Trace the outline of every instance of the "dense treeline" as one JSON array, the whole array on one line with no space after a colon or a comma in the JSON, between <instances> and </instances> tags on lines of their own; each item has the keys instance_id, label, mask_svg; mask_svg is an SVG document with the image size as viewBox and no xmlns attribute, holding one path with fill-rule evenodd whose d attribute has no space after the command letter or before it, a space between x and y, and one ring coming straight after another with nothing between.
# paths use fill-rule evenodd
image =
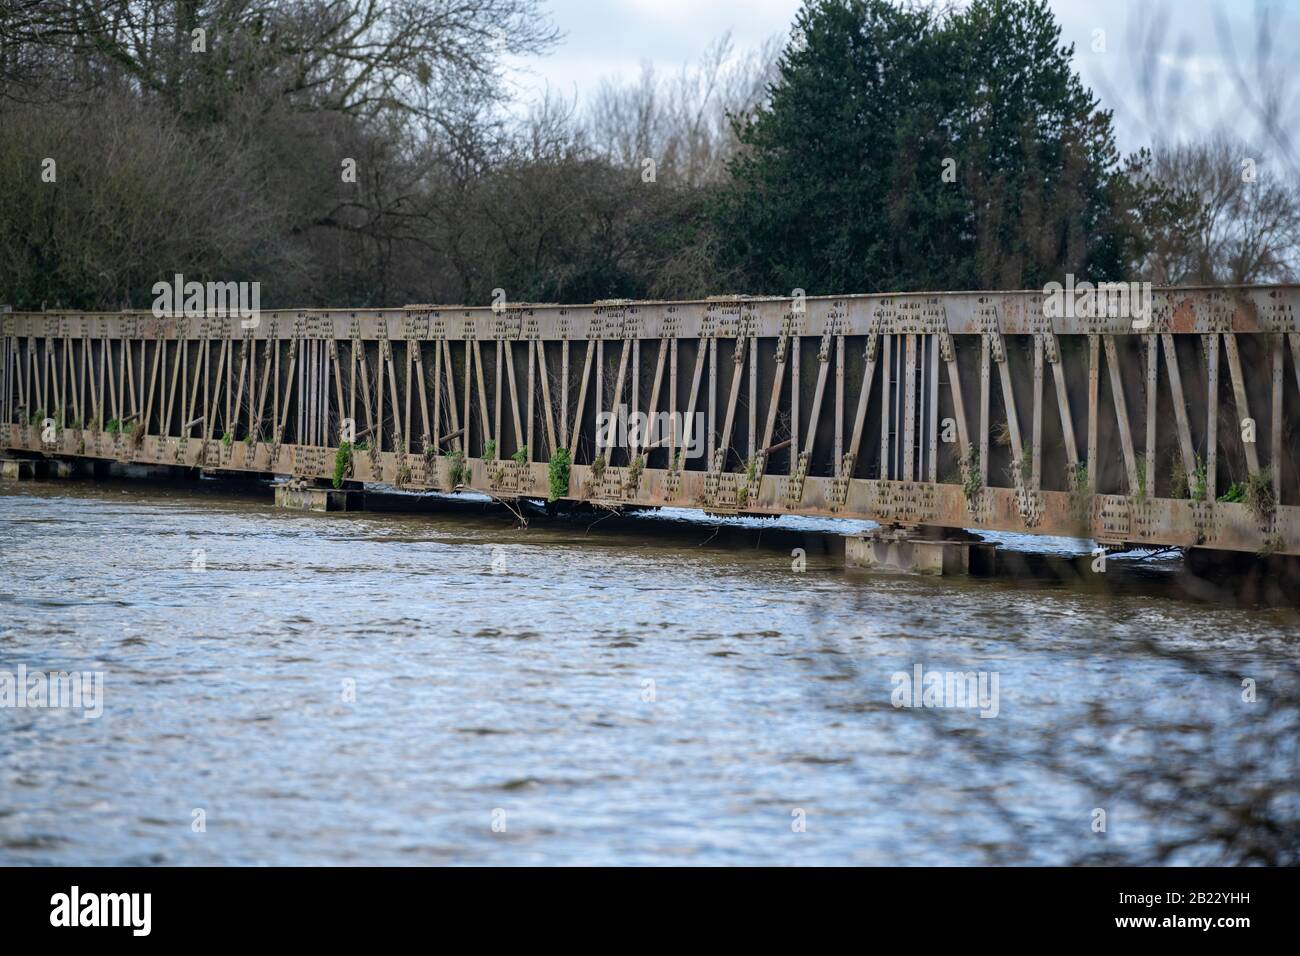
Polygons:
<instances>
[{"instance_id":1,"label":"dense treeline","mask_svg":"<svg viewBox=\"0 0 1300 956\"><path fill-rule=\"evenodd\" d=\"M509 101L505 59L543 54L558 40L535 0L0 0L0 301L19 307L147 308L154 282L182 272L189 280L259 280L263 306L488 302L498 288L512 301L582 301L717 294L1031 287L1070 272L1093 279L1150 278L1160 281L1247 281L1289 277L1300 219L1293 189L1280 179L1241 180L1237 144L1227 140L1120 157L1109 115L1079 81L1045 0L978 0L953 13L877 0L806 0L783 47L739 54L722 40L698 66L666 80L648 70L634 84L607 84L582 108L549 96L525 112Z\"/></svg>"}]
</instances>

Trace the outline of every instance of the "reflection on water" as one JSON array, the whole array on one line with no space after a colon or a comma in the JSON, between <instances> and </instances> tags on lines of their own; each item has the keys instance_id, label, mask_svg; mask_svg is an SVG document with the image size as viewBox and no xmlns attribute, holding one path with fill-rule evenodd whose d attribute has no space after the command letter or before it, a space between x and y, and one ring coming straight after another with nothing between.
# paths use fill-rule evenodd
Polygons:
<instances>
[{"instance_id":1,"label":"reflection on water","mask_svg":"<svg viewBox=\"0 0 1300 956\"><path fill-rule=\"evenodd\" d=\"M0 671L104 671L104 715L95 721L62 709L0 708L0 863L320 864L324 863L925 864L1104 862L1299 862L1297 612L1197 604L1170 594L1171 562L1109 561L1107 588L843 573L826 537L783 535L784 522L719 529L696 521L616 518L514 527L509 516L477 504L423 514L302 515L271 510L268 494L120 483L0 486ZM896 678L923 671L997 674L998 716L983 719L976 708L893 707Z\"/></svg>"}]
</instances>

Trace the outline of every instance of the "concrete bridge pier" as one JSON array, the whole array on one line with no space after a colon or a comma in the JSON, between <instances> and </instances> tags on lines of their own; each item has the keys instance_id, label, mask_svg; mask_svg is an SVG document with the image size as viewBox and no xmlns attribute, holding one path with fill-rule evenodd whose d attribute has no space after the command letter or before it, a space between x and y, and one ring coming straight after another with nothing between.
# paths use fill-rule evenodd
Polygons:
<instances>
[{"instance_id":1,"label":"concrete bridge pier","mask_svg":"<svg viewBox=\"0 0 1300 956\"><path fill-rule=\"evenodd\" d=\"M282 509L319 512L364 511L365 499L364 486L356 482L345 482L341 488L334 488L332 483L321 479L309 479L295 478L275 486L275 506Z\"/></svg>"},{"instance_id":2,"label":"concrete bridge pier","mask_svg":"<svg viewBox=\"0 0 1300 956\"><path fill-rule=\"evenodd\" d=\"M111 478L114 463L107 459L58 458L45 460L46 471L43 477L52 478L85 478L97 480L105 480Z\"/></svg>"},{"instance_id":3,"label":"concrete bridge pier","mask_svg":"<svg viewBox=\"0 0 1300 956\"><path fill-rule=\"evenodd\" d=\"M34 480L37 476L37 460L29 458L5 458L0 460L0 479L13 481Z\"/></svg>"},{"instance_id":4,"label":"concrete bridge pier","mask_svg":"<svg viewBox=\"0 0 1300 956\"><path fill-rule=\"evenodd\" d=\"M8 480L43 480L78 477L99 476L98 470L93 466L102 465L104 475L107 476L108 461L77 460L37 457L7 457L0 460L0 478Z\"/></svg>"},{"instance_id":5,"label":"concrete bridge pier","mask_svg":"<svg viewBox=\"0 0 1300 956\"><path fill-rule=\"evenodd\" d=\"M106 480L111 476L112 462L106 459L92 459L88 460L75 460L70 463L74 466L73 475L80 477L85 477L97 480Z\"/></svg>"},{"instance_id":6,"label":"concrete bridge pier","mask_svg":"<svg viewBox=\"0 0 1300 956\"><path fill-rule=\"evenodd\" d=\"M866 534L846 539L846 567L932 575L992 575L996 562L996 545L964 531L923 526L892 526L878 528Z\"/></svg>"}]
</instances>

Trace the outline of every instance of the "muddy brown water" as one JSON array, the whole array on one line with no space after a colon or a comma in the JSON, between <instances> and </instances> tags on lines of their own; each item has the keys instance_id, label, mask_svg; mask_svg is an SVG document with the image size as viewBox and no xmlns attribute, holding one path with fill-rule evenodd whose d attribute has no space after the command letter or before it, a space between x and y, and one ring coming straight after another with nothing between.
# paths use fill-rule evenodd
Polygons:
<instances>
[{"instance_id":1,"label":"muddy brown water","mask_svg":"<svg viewBox=\"0 0 1300 956\"><path fill-rule=\"evenodd\" d=\"M841 535L862 525L798 520L718 522L695 513L532 521L523 531L503 509L478 501L375 499L382 511L325 516L275 511L268 486L74 481L0 485L0 674L102 673L102 715L70 707L0 707L0 864L665 864L1293 863L1300 859L1300 742L1297 610L1189 599L1174 558L1110 558L1103 580L1026 572L992 580L938 579L844 571ZM1006 539L1004 545L1050 565L1079 543Z\"/></svg>"}]
</instances>

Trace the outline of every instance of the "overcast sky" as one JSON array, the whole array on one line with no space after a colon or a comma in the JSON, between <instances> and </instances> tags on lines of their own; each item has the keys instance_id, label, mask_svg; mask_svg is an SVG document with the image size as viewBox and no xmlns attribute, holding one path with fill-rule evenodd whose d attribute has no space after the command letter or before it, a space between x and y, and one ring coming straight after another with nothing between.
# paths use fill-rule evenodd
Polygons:
<instances>
[{"instance_id":1,"label":"overcast sky","mask_svg":"<svg viewBox=\"0 0 1300 956\"><path fill-rule=\"evenodd\" d=\"M1290 80L1291 65L1300 61L1300 0L1052 0L1065 43L1074 42L1076 69L1107 107L1114 110L1121 149L1132 150L1160 136L1195 136L1223 128L1240 133L1267 151L1281 148L1254 120L1272 96L1284 118L1300 119L1299 84ZM566 37L550 56L528 61L528 71L516 80L522 98L533 96L546 87L582 102L605 77L636 78L644 61L651 61L659 71L671 73L698 59L711 41L730 29L737 47L754 47L770 36L787 34L801 0L548 0L552 19ZM1281 96L1261 82L1256 74L1271 61L1274 80L1282 80ZM1274 46L1270 56L1259 56L1259 36ZM1156 44L1154 55L1144 52L1149 41ZM1156 96L1143 96L1144 83Z\"/></svg>"}]
</instances>

